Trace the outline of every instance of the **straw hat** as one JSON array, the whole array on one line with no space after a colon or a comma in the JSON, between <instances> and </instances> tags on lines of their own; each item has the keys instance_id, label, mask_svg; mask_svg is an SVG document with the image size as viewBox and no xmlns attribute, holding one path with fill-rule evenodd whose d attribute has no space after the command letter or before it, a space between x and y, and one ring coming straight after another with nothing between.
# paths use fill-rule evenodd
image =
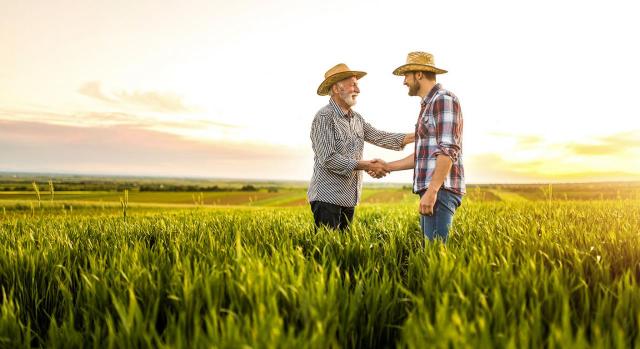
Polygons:
<instances>
[{"instance_id":1,"label":"straw hat","mask_svg":"<svg viewBox=\"0 0 640 349\"><path fill-rule=\"evenodd\" d=\"M411 52L407 55L406 64L399 67L393 71L393 74L401 76L407 72L422 71L434 72L432 73L438 74L447 73L447 70L442 69L435 67L434 61L434 57L432 54L425 52L421 52Z\"/></svg>"},{"instance_id":2,"label":"straw hat","mask_svg":"<svg viewBox=\"0 0 640 349\"><path fill-rule=\"evenodd\" d=\"M329 69L325 74L325 79L320 85L317 90L317 94L323 96L328 95L330 87L337 82L354 76L358 79L366 75L366 72L356 71L351 71L346 64L340 63Z\"/></svg>"}]
</instances>

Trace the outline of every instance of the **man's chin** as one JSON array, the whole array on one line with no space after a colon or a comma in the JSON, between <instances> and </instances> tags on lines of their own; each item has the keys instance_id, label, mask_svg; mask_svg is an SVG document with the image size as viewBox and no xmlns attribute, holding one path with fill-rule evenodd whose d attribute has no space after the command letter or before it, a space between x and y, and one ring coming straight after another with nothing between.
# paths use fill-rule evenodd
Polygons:
<instances>
[{"instance_id":1,"label":"man's chin","mask_svg":"<svg viewBox=\"0 0 640 349\"><path fill-rule=\"evenodd\" d=\"M344 99L345 103L351 107L353 107L357 103L356 99L352 97L353 98Z\"/></svg>"}]
</instances>

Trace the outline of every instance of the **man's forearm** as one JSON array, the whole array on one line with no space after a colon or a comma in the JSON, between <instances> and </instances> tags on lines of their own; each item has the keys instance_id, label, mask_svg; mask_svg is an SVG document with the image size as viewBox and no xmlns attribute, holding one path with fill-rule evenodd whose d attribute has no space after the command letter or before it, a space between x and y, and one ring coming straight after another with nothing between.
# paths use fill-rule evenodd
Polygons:
<instances>
[{"instance_id":1,"label":"man's forearm","mask_svg":"<svg viewBox=\"0 0 640 349\"><path fill-rule=\"evenodd\" d=\"M414 155L413 153L408 156L400 160L395 161L387 163L385 169L386 170L390 172L393 171L397 171L401 170L412 169L414 166Z\"/></svg>"},{"instance_id":2,"label":"man's forearm","mask_svg":"<svg viewBox=\"0 0 640 349\"><path fill-rule=\"evenodd\" d=\"M354 170L369 170L371 167L371 161L365 160L358 160L357 164Z\"/></svg>"},{"instance_id":3,"label":"man's forearm","mask_svg":"<svg viewBox=\"0 0 640 349\"><path fill-rule=\"evenodd\" d=\"M413 143L415 140L415 133L406 133L404 137L402 143L403 146L409 144L409 143Z\"/></svg>"},{"instance_id":4,"label":"man's forearm","mask_svg":"<svg viewBox=\"0 0 640 349\"><path fill-rule=\"evenodd\" d=\"M445 155L438 155L436 159L436 165L430 182L428 186L428 191L432 192L437 193L443 184L446 177L450 170L452 166L452 162L451 158Z\"/></svg>"}]
</instances>

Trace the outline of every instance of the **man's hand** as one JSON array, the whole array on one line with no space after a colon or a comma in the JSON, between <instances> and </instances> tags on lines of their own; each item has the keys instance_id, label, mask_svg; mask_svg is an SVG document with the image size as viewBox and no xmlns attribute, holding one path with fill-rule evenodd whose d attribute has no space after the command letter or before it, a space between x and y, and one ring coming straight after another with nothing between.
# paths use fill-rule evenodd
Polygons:
<instances>
[{"instance_id":1,"label":"man's hand","mask_svg":"<svg viewBox=\"0 0 640 349\"><path fill-rule=\"evenodd\" d=\"M367 173L371 176L375 178L381 178L387 175L390 171L388 171L386 162L380 159L374 159L370 161L369 168L367 169Z\"/></svg>"},{"instance_id":2,"label":"man's hand","mask_svg":"<svg viewBox=\"0 0 640 349\"><path fill-rule=\"evenodd\" d=\"M404 137L402 142L403 144L403 146L408 144L411 143L415 142L415 133L406 133Z\"/></svg>"},{"instance_id":3,"label":"man's hand","mask_svg":"<svg viewBox=\"0 0 640 349\"><path fill-rule=\"evenodd\" d=\"M437 191L433 190L432 191L430 187L423 195L420 200L419 206L419 210L420 214L430 216L433 214L436 201L437 197Z\"/></svg>"}]
</instances>

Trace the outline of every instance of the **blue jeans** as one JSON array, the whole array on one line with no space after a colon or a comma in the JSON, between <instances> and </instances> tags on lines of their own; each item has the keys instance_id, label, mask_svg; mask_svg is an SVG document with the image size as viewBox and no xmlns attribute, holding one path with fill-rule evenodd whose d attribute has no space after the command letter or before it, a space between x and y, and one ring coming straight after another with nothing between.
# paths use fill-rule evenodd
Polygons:
<instances>
[{"instance_id":1,"label":"blue jeans","mask_svg":"<svg viewBox=\"0 0 640 349\"><path fill-rule=\"evenodd\" d=\"M461 204L462 200L462 196L460 195L445 189L440 189L438 192L433 214L429 216L423 215L420 216L420 223L423 234L431 241L437 238L445 242L447 241L449 231L455 211ZM425 192L425 191L419 193L421 199Z\"/></svg>"}]
</instances>

